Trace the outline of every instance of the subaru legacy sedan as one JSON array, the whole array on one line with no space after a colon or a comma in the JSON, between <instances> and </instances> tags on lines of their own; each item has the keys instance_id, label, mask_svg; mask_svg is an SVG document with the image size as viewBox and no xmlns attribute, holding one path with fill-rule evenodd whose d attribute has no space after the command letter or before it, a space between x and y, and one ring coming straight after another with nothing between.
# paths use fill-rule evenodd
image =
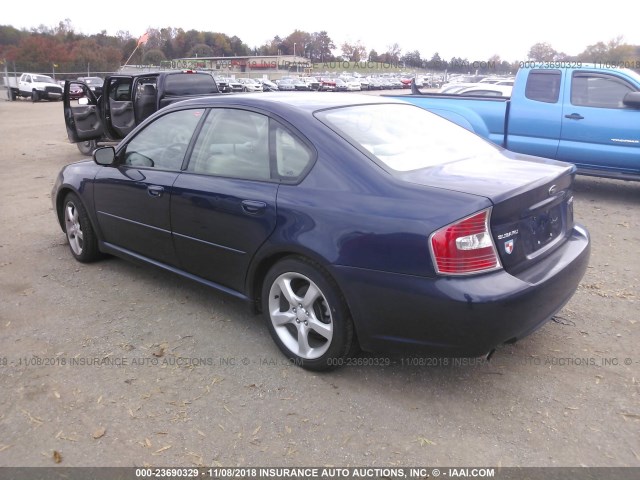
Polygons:
<instances>
[{"instance_id":1,"label":"subaru legacy sedan","mask_svg":"<svg viewBox=\"0 0 640 480\"><path fill-rule=\"evenodd\" d=\"M356 350L407 353L426 352L442 356L484 356L501 344L522 339L549 320L572 297L587 267L591 243L586 229L574 223L573 204L574 165L511 153L436 115L402 101L350 94L327 96L310 93L277 93L266 96L218 96L182 101L158 111L114 147L98 148L91 160L67 165L59 174L52 193L54 209L73 256L80 262L92 262L107 254L153 265L251 303L264 317L272 338L286 356L311 371L336 367Z\"/></svg>"}]
</instances>

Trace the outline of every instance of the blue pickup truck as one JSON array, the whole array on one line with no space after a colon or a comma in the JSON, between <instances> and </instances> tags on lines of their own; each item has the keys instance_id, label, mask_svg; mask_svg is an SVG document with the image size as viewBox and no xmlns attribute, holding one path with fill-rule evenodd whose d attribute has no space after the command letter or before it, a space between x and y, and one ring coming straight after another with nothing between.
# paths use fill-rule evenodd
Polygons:
<instances>
[{"instance_id":1,"label":"blue pickup truck","mask_svg":"<svg viewBox=\"0 0 640 480\"><path fill-rule=\"evenodd\" d=\"M640 181L640 75L633 70L582 64L556 66L535 64L518 70L511 97L469 97L457 95L424 94L414 87L411 95L394 96L440 115L512 151L555 159L575 164L580 174Z\"/></svg>"}]
</instances>

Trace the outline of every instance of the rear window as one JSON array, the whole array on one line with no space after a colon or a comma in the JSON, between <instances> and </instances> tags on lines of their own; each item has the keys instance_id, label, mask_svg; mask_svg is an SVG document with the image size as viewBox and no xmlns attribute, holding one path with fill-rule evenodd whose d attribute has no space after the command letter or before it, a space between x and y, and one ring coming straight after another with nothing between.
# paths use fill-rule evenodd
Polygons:
<instances>
[{"instance_id":1,"label":"rear window","mask_svg":"<svg viewBox=\"0 0 640 480\"><path fill-rule=\"evenodd\" d=\"M558 102L559 98L561 78L561 74L560 70L531 70L528 75L525 93L525 97L532 100L548 103L554 103Z\"/></svg>"},{"instance_id":2,"label":"rear window","mask_svg":"<svg viewBox=\"0 0 640 480\"><path fill-rule=\"evenodd\" d=\"M192 95L213 94L218 92L214 79L211 75L204 73L200 74L194 73L178 73L167 75L165 81L165 93L168 95Z\"/></svg>"},{"instance_id":3,"label":"rear window","mask_svg":"<svg viewBox=\"0 0 640 480\"><path fill-rule=\"evenodd\" d=\"M480 155L494 153L498 147L484 140L468 130L423 109L412 105L392 104L377 104L344 107L317 112L315 116L351 143L369 153L384 166L396 171L410 171L444 164Z\"/></svg>"}]
</instances>

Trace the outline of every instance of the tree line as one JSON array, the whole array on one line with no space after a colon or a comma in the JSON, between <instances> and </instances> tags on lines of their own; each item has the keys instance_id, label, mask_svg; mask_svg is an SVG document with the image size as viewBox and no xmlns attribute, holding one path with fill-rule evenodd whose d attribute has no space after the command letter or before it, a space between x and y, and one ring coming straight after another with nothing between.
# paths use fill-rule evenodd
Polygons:
<instances>
[{"instance_id":1,"label":"tree line","mask_svg":"<svg viewBox=\"0 0 640 480\"><path fill-rule=\"evenodd\" d=\"M126 62L145 65L159 65L162 61L179 58L266 55L296 55L305 57L315 64L331 62L375 62L398 65L410 69L421 69L466 73L470 64L477 63L477 59L454 57L449 60L440 57L437 52L429 57L423 57L421 52L417 50L403 52L397 43L388 46L384 52L368 49L360 41L353 43L346 42L337 46L326 31L311 33L297 30L283 37L277 35L260 46L250 47L238 37L216 32L206 32L169 27L148 30L144 44L127 31L118 31L115 36L107 35L105 30L98 34L86 35L77 33L67 18L54 27L39 26L30 30L20 30L8 25L0 25L0 60L10 62L10 68L18 71L55 72L113 72ZM574 60L616 63L640 59L640 47L626 44L620 37L607 43L601 42L587 47L581 54L572 57L556 50L548 43L539 43L532 46L529 52L529 59L539 61L563 61ZM495 73L514 72L519 65L502 60L497 54L488 59L482 59L482 64Z\"/></svg>"}]
</instances>

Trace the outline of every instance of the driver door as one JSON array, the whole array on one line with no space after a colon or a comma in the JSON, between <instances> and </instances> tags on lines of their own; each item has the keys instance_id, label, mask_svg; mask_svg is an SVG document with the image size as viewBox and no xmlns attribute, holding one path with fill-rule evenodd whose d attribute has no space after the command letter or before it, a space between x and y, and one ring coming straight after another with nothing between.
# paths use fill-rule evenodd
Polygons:
<instances>
[{"instance_id":1,"label":"driver door","mask_svg":"<svg viewBox=\"0 0 640 480\"><path fill-rule=\"evenodd\" d=\"M90 140L99 139L103 136L104 128L100 113L99 105L97 97L84 82L78 81L65 81L63 100L63 107L66 129L69 140L74 143ZM83 89L83 95L78 99L71 99L70 90L72 85L77 85Z\"/></svg>"},{"instance_id":2,"label":"driver door","mask_svg":"<svg viewBox=\"0 0 640 480\"><path fill-rule=\"evenodd\" d=\"M170 205L175 181L180 174L183 161L191 138L203 114L202 109L171 112L156 119L118 149L116 161L113 166L101 169L95 179L94 188L95 209L104 240L111 247L134 256L139 255L169 265L177 265L171 230Z\"/></svg>"}]
</instances>

